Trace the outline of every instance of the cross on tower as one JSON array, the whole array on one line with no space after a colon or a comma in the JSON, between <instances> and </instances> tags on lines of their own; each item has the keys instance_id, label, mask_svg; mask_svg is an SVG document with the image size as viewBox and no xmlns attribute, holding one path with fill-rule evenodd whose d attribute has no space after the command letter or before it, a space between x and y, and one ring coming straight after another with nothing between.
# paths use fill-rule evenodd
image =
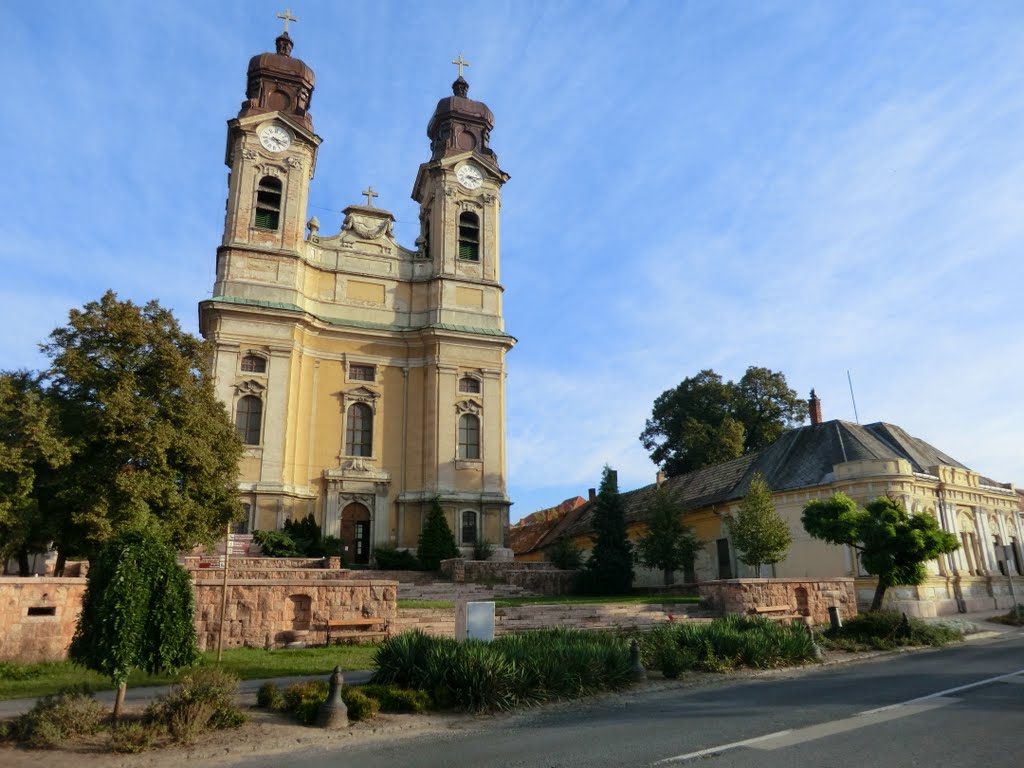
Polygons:
<instances>
[{"instance_id":1,"label":"cross on tower","mask_svg":"<svg viewBox=\"0 0 1024 768\"><path fill-rule=\"evenodd\" d=\"M452 60L451 64L457 65L459 69L458 76L460 79L463 75L463 68L471 65L463 59L461 52L457 60Z\"/></svg>"},{"instance_id":2,"label":"cross on tower","mask_svg":"<svg viewBox=\"0 0 1024 768\"><path fill-rule=\"evenodd\" d=\"M367 190L363 191L361 194L367 197L367 207L373 207L373 198L379 197L379 194L374 191L372 186L369 186Z\"/></svg>"},{"instance_id":3,"label":"cross on tower","mask_svg":"<svg viewBox=\"0 0 1024 768\"><path fill-rule=\"evenodd\" d=\"M287 34L288 32L288 26L289 22L298 22L299 19L290 15L290 9L286 9L283 14L277 14L276 17L283 20L284 24L284 33Z\"/></svg>"}]
</instances>

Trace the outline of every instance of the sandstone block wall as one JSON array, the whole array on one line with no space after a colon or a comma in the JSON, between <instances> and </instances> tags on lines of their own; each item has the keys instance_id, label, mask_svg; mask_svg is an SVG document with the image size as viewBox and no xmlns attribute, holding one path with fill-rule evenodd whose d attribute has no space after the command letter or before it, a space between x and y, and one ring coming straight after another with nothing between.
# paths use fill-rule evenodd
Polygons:
<instances>
[{"instance_id":1,"label":"sandstone block wall","mask_svg":"<svg viewBox=\"0 0 1024 768\"><path fill-rule=\"evenodd\" d=\"M86 578L21 577L0 577L0 660L26 662L39 662L64 658L76 628L86 584Z\"/></svg>"},{"instance_id":2,"label":"sandstone block wall","mask_svg":"<svg viewBox=\"0 0 1024 768\"><path fill-rule=\"evenodd\" d=\"M551 562L495 561L477 561L461 559L450 559L441 562L441 572L454 583L480 583L484 584L503 583L519 587L526 591L541 595L557 595L571 593L575 582L576 571L559 571Z\"/></svg>"},{"instance_id":3,"label":"sandstone block wall","mask_svg":"<svg viewBox=\"0 0 1024 768\"><path fill-rule=\"evenodd\" d=\"M843 619L852 618L858 612L854 578L819 579L815 580L752 578L703 582L698 587L700 595L711 607L724 613L747 614L757 607L790 606L793 612L806 616L809 623L826 625L829 621L828 607L837 607Z\"/></svg>"}]
</instances>

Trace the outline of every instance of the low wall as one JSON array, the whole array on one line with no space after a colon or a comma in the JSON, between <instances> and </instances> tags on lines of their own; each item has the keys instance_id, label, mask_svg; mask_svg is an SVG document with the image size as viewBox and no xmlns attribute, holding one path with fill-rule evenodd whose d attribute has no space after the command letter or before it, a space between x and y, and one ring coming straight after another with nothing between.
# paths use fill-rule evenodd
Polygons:
<instances>
[{"instance_id":1,"label":"low wall","mask_svg":"<svg viewBox=\"0 0 1024 768\"><path fill-rule=\"evenodd\" d=\"M724 613L749 614L754 608L787 605L793 607L794 611L806 617L809 623L816 624L829 623L828 607L837 607L842 618L853 618L858 610L853 578L817 579L819 580L749 578L703 582L698 585L700 595L708 605Z\"/></svg>"},{"instance_id":2,"label":"low wall","mask_svg":"<svg viewBox=\"0 0 1024 768\"><path fill-rule=\"evenodd\" d=\"M883 602L883 608L922 618L953 615L963 612L990 611L996 612L1008 610L1018 603L1024 603L1024 577L1016 576L1012 580L1005 576L932 576L920 585L890 587L886 592ZM857 578L856 585L858 602L862 610L867 610L873 600L876 582L875 578Z\"/></svg>"},{"instance_id":3,"label":"low wall","mask_svg":"<svg viewBox=\"0 0 1024 768\"><path fill-rule=\"evenodd\" d=\"M505 583L539 595L558 595L571 593L574 586L577 572L557 570L551 562L495 561L479 561L460 559L449 559L441 562L441 572L454 583L471 583L484 584Z\"/></svg>"},{"instance_id":4,"label":"low wall","mask_svg":"<svg viewBox=\"0 0 1024 768\"><path fill-rule=\"evenodd\" d=\"M281 647L301 634L307 645L325 644L328 619L385 618L388 632L393 634L398 583L390 580L350 579L335 572L290 570L272 575L262 571L257 578L246 578L232 569L229 574L224 646ZM87 581L83 578L0 577L0 660L32 662L64 659L77 625ZM195 622L199 647L204 650L217 647L224 572L194 572Z\"/></svg>"}]
</instances>

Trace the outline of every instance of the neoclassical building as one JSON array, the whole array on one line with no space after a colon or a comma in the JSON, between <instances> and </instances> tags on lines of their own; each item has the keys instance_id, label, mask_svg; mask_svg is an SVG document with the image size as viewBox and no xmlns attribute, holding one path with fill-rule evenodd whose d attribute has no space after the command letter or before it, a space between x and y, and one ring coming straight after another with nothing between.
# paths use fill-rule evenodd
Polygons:
<instances>
[{"instance_id":1,"label":"neoclassical building","mask_svg":"<svg viewBox=\"0 0 1024 768\"><path fill-rule=\"evenodd\" d=\"M315 515L325 533L344 537L351 562L369 563L375 546L416 547L425 508L438 496L460 543L467 546L481 538L501 547L506 541L510 501L506 492L505 417L505 357L516 341L503 328L499 224L502 186L508 179L489 143L495 119L486 105L469 98L460 55L459 76L427 122L428 156L416 173L411 195L419 205L420 233L412 249L395 242L392 214L376 205L372 187L365 191L366 202L345 208L340 232L325 234L306 208L321 138L315 132L310 106L316 80L310 67L291 55L293 43L286 31L276 39L276 52L256 55L249 62L245 101L227 128L228 199L212 297L199 304L200 328L215 349L213 363L218 395L228 407L245 445L240 488L250 529L279 529L286 519Z\"/></svg>"}]
</instances>

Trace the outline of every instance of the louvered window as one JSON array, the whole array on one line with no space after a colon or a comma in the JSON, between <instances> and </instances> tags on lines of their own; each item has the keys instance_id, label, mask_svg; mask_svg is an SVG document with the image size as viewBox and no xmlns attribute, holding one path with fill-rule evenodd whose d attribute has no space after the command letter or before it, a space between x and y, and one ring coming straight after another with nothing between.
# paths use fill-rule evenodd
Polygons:
<instances>
[{"instance_id":1,"label":"louvered window","mask_svg":"<svg viewBox=\"0 0 1024 768\"><path fill-rule=\"evenodd\" d=\"M267 175L260 180L257 192L255 226L261 228L275 230L279 228L282 194L282 184L280 180Z\"/></svg>"},{"instance_id":2,"label":"louvered window","mask_svg":"<svg viewBox=\"0 0 1024 768\"><path fill-rule=\"evenodd\" d=\"M480 261L480 226L478 217L475 213L465 212L459 216L459 259L471 261Z\"/></svg>"}]
</instances>

